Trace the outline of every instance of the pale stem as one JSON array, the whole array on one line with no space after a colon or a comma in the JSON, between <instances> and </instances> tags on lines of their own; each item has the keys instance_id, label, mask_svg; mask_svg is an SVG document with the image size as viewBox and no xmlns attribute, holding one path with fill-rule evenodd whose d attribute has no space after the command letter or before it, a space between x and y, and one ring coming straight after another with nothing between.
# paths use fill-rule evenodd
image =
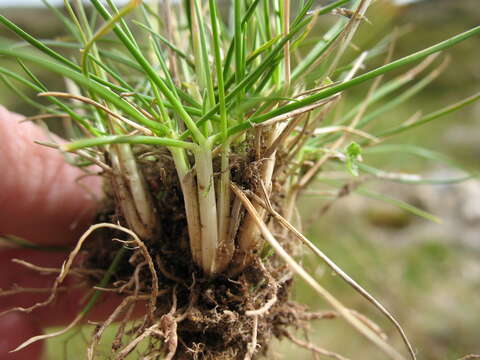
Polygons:
<instances>
[{"instance_id":1,"label":"pale stem","mask_svg":"<svg viewBox=\"0 0 480 360\"><path fill-rule=\"evenodd\" d=\"M130 176L136 170L139 177L138 169L132 168L131 164L122 164L126 157L128 162L128 150L121 155L122 150L119 149L124 145L130 146L127 144L113 145L110 149L110 154L114 175L111 177L115 195L120 205L124 217L130 229L143 239L150 239L156 226L156 220L153 207L149 208L152 204L148 202L146 193L141 180L135 179L132 184ZM138 182L141 187L134 189L131 187ZM129 167L130 173L124 168ZM146 221L142 219L141 213ZM140 194L143 190L144 194Z\"/></svg>"},{"instance_id":2,"label":"pale stem","mask_svg":"<svg viewBox=\"0 0 480 360\"><path fill-rule=\"evenodd\" d=\"M255 221L251 216L247 216L242 224L242 229L239 235L239 254L240 258L235 265L241 267L238 269L234 269L233 272L241 270L251 262L254 251L258 245L258 242L260 238L260 231ZM261 173L260 178L267 188L268 195L270 193L272 176L276 160L276 149L268 158L263 160L264 162L261 168ZM286 126L285 122L280 124L275 124L271 130L266 134L268 137L265 142L269 148L275 140ZM258 204L253 206L263 220L266 211Z\"/></svg>"},{"instance_id":3,"label":"pale stem","mask_svg":"<svg viewBox=\"0 0 480 360\"><path fill-rule=\"evenodd\" d=\"M210 147L205 143L200 145L194 152L197 177L197 185L201 227L202 259L203 269L207 275L214 275L217 271L216 260L218 243L217 209L216 202L214 180L213 176L212 155Z\"/></svg>"},{"instance_id":4,"label":"pale stem","mask_svg":"<svg viewBox=\"0 0 480 360\"><path fill-rule=\"evenodd\" d=\"M189 169L189 166L184 149L174 148L169 148L172 155L183 194L186 217L189 236L189 242L193 260L199 267L203 268L201 245L202 240L201 235L201 226L199 214L198 201L195 177Z\"/></svg>"},{"instance_id":5,"label":"pale stem","mask_svg":"<svg viewBox=\"0 0 480 360\"><path fill-rule=\"evenodd\" d=\"M219 243L217 257L217 272L223 272L230 263L234 250L234 239L230 237L229 231L231 219L231 213L230 178L229 155L229 149L230 145L228 140L223 146L221 156L221 173L219 189L218 210L219 223L218 226L218 237Z\"/></svg>"},{"instance_id":6,"label":"pale stem","mask_svg":"<svg viewBox=\"0 0 480 360\"><path fill-rule=\"evenodd\" d=\"M157 218L153 202L147 187L146 182L141 171L138 167L135 157L129 144L118 144L117 146L119 157L121 161L120 165L123 170L123 174L127 179L130 190L138 213L140 218L147 228L153 230L157 227Z\"/></svg>"}]
</instances>

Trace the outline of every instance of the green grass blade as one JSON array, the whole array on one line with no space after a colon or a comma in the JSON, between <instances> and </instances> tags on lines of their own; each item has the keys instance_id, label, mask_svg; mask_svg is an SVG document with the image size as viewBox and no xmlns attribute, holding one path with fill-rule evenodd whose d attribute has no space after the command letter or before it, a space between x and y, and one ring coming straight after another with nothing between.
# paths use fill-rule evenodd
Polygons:
<instances>
[{"instance_id":1,"label":"green grass blade","mask_svg":"<svg viewBox=\"0 0 480 360\"><path fill-rule=\"evenodd\" d=\"M335 1L330 4L326 5L315 12L319 15L322 15L330 13L333 10L351 1L352 0L339 0Z\"/></svg>"},{"instance_id":2,"label":"green grass blade","mask_svg":"<svg viewBox=\"0 0 480 360\"><path fill-rule=\"evenodd\" d=\"M43 91L47 91L47 89L45 86L33 73L20 59L17 59L17 60L19 64L32 81L35 84Z\"/></svg>"},{"instance_id":3,"label":"green grass blade","mask_svg":"<svg viewBox=\"0 0 480 360\"><path fill-rule=\"evenodd\" d=\"M180 58L184 59L189 66L194 67L194 64L187 54L166 38L160 34L156 32L147 26L146 25L134 20L133 23L134 23L143 29L147 31L154 37L166 45L177 54Z\"/></svg>"},{"instance_id":4,"label":"green grass blade","mask_svg":"<svg viewBox=\"0 0 480 360\"><path fill-rule=\"evenodd\" d=\"M84 73L88 75L87 62L88 56L90 51L98 39L104 36L114 28L118 22L122 21L123 17L134 10L137 6L141 5L139 0L130 0L124 7L106 22L102 26L85 45L81 52L82 52L81 63L81 67Z\"/></svg>"},{"instance_id":5,"label":"green grass blade","mask_svg":"<svg viewBox=\"0 0 480 360\"><path fill-rule=\"evenodd\" d=\"M42 2L64 25L68 30L71 35L78 41L81 41L81 37L75 26L72 21L61 12L57 7L52 5L49 1L45 0L42 0Z\"/></svg>"},{"instance_id":6,"label":"green grass blade","mask_svg":"<svg viewBox=\"0 0 480 360\"><path fill-rule=\"evenodd\" d=\"M289 104L264 114L251 119L247 122L242 123L229 129L229 135L233 135L249 128L255 123L260 123L270 119L276 116L282 115L294 110L301 108L365 82L379 76L422 59L430 55L449 48L469 38L480 34L480 26L472 29L432 46L392 62L349 80L321 91L314 95L309 96L297 102Z\"/></svg>"},{"instance_id":7,"label":"green grass blade","mask_svg":"<svg viewBox=\"0 0 480 360\"><path fill-rule=\"evenodd\" d=\"M413 80L413 77L405 76L402 75L394 79L387 82L383 85L378 88L372 96L367 99L367 106L369 107L383 99L409 82ZM338 121L338 125L344 125L348 123L352 120L364 104L360 103L352 108L349 112Z\"/></svg>"},{"instance_id":8,"label":"green grass blade","mask_svg":"<svg viewBox=\"0 0 480 360\"><path fill-rule=\"evenodd\" d=\"M119 23L121 28L123 32L128 38L132 44L138 48L140 48L139 47L126 21L123 17L120 17ZM116 5L114 1L110 0L106 0L106 2L114 14L113 16L115 17L121 12ZM142 3L142 0L132 0L138 2L138 4Z\"/></svg>"},{"instance_id":9,"label":"green grass blade","mask_svg":"<svg viewBox=\"0 0 480 360\"><path fill-rule=\"evenodd\" d=\"M80 84L91 91L109 102L128 115L139 123L150 128L154 131L164 133L165 129L158 123L149 119L129 103L125 101L116 94L110 90L90 79L85 77L80 73L72 70L65 66L40 57L25 53L17 52L0 48L0 54L6 55L14 57L18 57L26 61L29 61L41 66L53 72L66 77Z\"/></svg>"},{"instance_id":10,"label":"green grass blade","mask_svg":"<svg viewBox=\"0 0 480 360\"><path fill-rule=\"evenodd\" d=\"M334 44L337 39L344 29L346 22L347 21L343 19L335 25L319 40L315 46L306 56L301 59L299 63L292 72L292 81L296 81L307 72L316 61L320 57Z\"/></svg>"},{"instance_id":11,"label":"green grass blade","mask_svg":"<svg viewBox=\"0 0 480 360\"><path fill-rule=\"evenodd\" d=\"M143 74L144 73L143 69L139 64L132 60L121 55L113 53L113 52L105 50L100 50L100 54L104 57L112 60L120 64L125 65ZM201 110L201 105L192 97L181 89L179 88L175 88L175 92L177 93L181 100L194 107ZM128 92L129 90L119 87L115 87L111 84L104 84L107 86L111 87L113 90L121 92ZM101 82L98 78L91 77L99 82ZM186 105L184 109L187 109ZM172 103L170 106L173 107Z\"/></svg>"},{"instance_id":12,"label":"green grass blade","mask_svg":"<svg viewBox=\"0 0 480 360\"><path fill-rule=\"evenodd\" d=\"M234 41L235 63L235 75L236 83L239 84L244 77L244 66L243 59L244 61L243 52L243 39L242 18L242 0L234 0Z\"/></svg>"},{"instance_id":13,"label":"green grass blade","mask_svg":"<svg viewBox=\"0 0 480 360\"><path fill-rule=\"evenodd\" d=\"M142 68L150 80L157 86L172 105L177 113L182 119L192 133L195 139L199 142L205 141L205 138L196 125L179 100L157 73L155 69L150 65L137 46L132 42L127 34L117 26L113 26L113 31ZM111 20L111 16L101 3L99 0L92 0L92 3L103 18L107 21Z\"/></svg>"},{"instance_id":14,"label":"green grass blade","mask_svg":"<svg viewBox=\"0 0 480 360\"><path fill-rule=\"evenodd\" d=\"M424 89L428 85L437 78L440 73L436 68L434 71L419 81L411 87L400 94L393 99L387 102L380 107L374 110L364 117L358 122L358 127L360 128L364 127L375 119L379 116L391 110L397 106L405 102L410 99Z\"/></svg>"},{"instance_id":15,"label":"green grass blade","mask_svg":"<svg viewBox=\"0 0 480 360\"><path fill-rule=\"evenodd\" d=\"M216 5L214 0L209 0L210 12L211 25L213 38L213 45L215 61L215 65L217 76L218 100L220 112L222 139L224 141L226 141L227 137L228 126L226 109L225 92L223 75L221 53L221 39L219 31L218 17Z\"/></svg>"},{"instance_id":16,"label":"green grass blade","mask_svg":"<svg viewBox=\"0 0 480 360\"><path fill-rule=\"evenodd\" d=\"M277 41L281 38L280 34L279 36L274 37L261 45L260 45L251 53L247 56L246 61L246 66L250 68L253 66L253 61L259 56L263 54L273 47ZM229 89L234 83L235 85L235 74L232 74L225 83L225 89ZM272 63L272 67L275 66L276 61ZM226 75L225 77L226 72L224 70L224 78L226 78Z\"/></svg>"},{"instance_id":17,"label":"green grass blade","mask_svg":"<svg viewBox=\"0 0 480 360\"><path fill-rule=\"evenodd\" d=\"M41 245L37 244L16 236L12 235L4 235L0 237L0 244L3 243L6 248L10 247L17 248L29 249L33 249L37 251L58 252L66 252L71 249L66 246L45 245Z\"/></svg>"},{"instance_id":18,"label":"green grass blade","mask_svg":"<svg viewBox=\"0 0 480 360\"><path fill-rule=\"evenodd\" d=\"M449 157L437 152L420 146L405 144L382 144L372 147L368 147L363 149L364 154L378 154L389 153L396 154L401 153L408 154L423 158L429 160L442 163L450 166L458 168L463 169L463 167Z\"/></svg>"},{"instance_id":19,"label":"green grass blade","mask_svg":"<svg viewBox=\"0 0 480 360\"><path fill-rule=\"evenodd\" d=\"M208 107L209 109L215 107L215 96L213 84L213 78L212 80L210 65L208 57L209 51L207 40L206 32L199 0L194 0L194 5L196 17L198 25L199 33L198 32L199 39L198 48L199 52L196 66L200 66L200 74L199 78L201 81L200 86L207 90Z\"/></svg>"},{"instance_id":20,"label":"green grass blade","mask_svg":"<svg viewBox=\"0 0 480 360\"><path fill-rule=\"evenodd\" d=\"M403 210L411 213L415 215L423 218L437 223L442 223L441 219L436 216L405 202L382 194L361 188L356 188L354 192L366 197L382 201L388 203L397 207Z\"/></svg>"},{"instance_id":21,"label":"green grass blade","mask_svg":"<svg viewBox=\"0 0 480 360\"><path fill-rule=\"evenodd\" d=\"M51 101L58 106L69 115L69 116L80 124L91 133L94 135L100 135L100 133L95 129L82 117L75 113L75 111L57 99L53 97L46 97ZM2 74L12 78L21 83L33 89L38 93L45 91L45 90L32 82L27 80L23 78L17 74L7 69L0 67L0 74ZM51 113L50 109L46 109Z\"/></svg>"},{"instance_id":22,"label":"green grass blade","mask_svg":"<svg viewBox=\"0 0 480 360\"><path fill-rule=\"evenodd\" d=\"M245 13L243 16L241 23L242 27L246 25L248 21L254 13L260 1L261 0L254 0L249 6L245 12Z\"/></svg>"},{"instance_id":23,"label":"green grass blade","mask_svg":"<svg viewBox=\"0 0 480 360\"><path fill-rule=\"evenodd\" d=\"M97 146L101 146L113 144L137 144L152 145L170 147L177 147L191 150L195 148L195 144L171 138L149 136L135 135L113 135L109 136L103 136L92 138L83 139L69 143L61 145L61 150L69 152L85 148Z\"/></svg>"},{"instance_id":24,"label":"green grass blade","mask_svg":"<svg viewBox=\"0 0 480 360\"><path fill-rule=\"evenodd\" d=\"M8 89L17 96L24 102L41 111L43 111L48 112L49 110L47 106L36 101L31 99L31 97L26 94L9 80L7 77L2 74L0 74L0 81L3 82Z\"/></svg>"},{"instance_id":25,"label":"green grass blade","mask_svg":"<svg viewBox=\"0 0 480 360\"><path fill-rule=\"evenodd\" d=\"M477 93L463 100L421 117L420 119L410 124L402 125L401 126L383 131L375 136L384 137L396 135L412 129L416 127L421 126L435 120L447 115L461 109L466 106L472 104L480 99L480 93Z\"/></svg>"},{"instance_id":26,"label":"green grass blade","mask_svg":"<svg viewBox=\"0 0 480 360\"><path fill-rule=\"evenodd\" d=\"M174 82L171 76L170 71L166 63L165 58L160 45L157 38L150 36L149 39L153 50L160 65L166 79L166 83L170 89L177 99L180 99ZM144 16L144 18L147 23L148 27L152 28L152 26L145 7L142 7L142 11ZM161 102L158 97L157 96L157 101Z\"/></svg>"},{"instance_id":27,"label":"green grass blade","mask_svg":"<svg viewBox=\"0 0 480 360\"><path fill-rule=\"evenodd\" d=\"M359 164L359 168L360 168L362 172L372 175L384 181L407 184L416 185L428 184L431 185L448 185L460 183L475 177L474 175L466 175L457 177L439 178L426 178L422 176L416 174L394 173L387 172L383 170L364 164Z\"/></svg>"},{"instance_id":28,"label":"green grass blade","mask_svg":"<svg viewBox=\"0 0 480 360\"><path fill-rule=\"evenodd\" d=\"M262 62L259 66L242 80L241 83L234 87L226 96L226 101L229 102L241 91L246 88L253 85L261 77L264 72L268 70L278 55L282 53L284 44L292 38L308 23L310 19L306 19L298 24L295 28L292 28L290 33L287 36L282 38L272 51ZM197 125L201 125L219 110L219 106L218 105L202 116L202 118L198 120ZM188 131L181 135L181 139L184 139L189 136L190 132ZM228 135L231 135L230 130Z\"/></svg>"},{"instance_id":29,"label":"green grass blade","mask_svg":"<svg viewBox=\"0 0 480 360\"><path fill-rule=\"evenodd\" d=\"M69 67L75 69L79 67L72 62L50 48L17 26L12 22L2 15L0 13L0 22L23 39L39 50L44 53L63 64Z\"/></svg>"}]
</instances>

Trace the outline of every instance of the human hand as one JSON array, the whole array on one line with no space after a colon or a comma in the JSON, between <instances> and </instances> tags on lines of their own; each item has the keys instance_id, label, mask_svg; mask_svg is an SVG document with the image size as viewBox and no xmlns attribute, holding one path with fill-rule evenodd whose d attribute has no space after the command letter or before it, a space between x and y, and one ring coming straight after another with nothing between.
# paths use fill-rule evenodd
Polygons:
<instances>
[{"instance_id":1,"label":"human hand","mask_svg":"<svg viewBox=\"0 0 480 360\"><path fill-rule=\"evenodd\" d=\"M38 245L47 246L68 245L74 243L85 229L95 212L97 203L94 197L85 190L85 186L99 196L101 189L99 177L87 177L81 180L82 186L76 181L83 173L78 169L65 163L59 151L35 144L33 140L48 141L42 129L29 122L20 123L21 116L9 112L0 105L0 235L15 235ZM71 321L85 304L85 289L71 288L66 292L60 292L56 300L50 305L37 309L30 313L14 312L0 317L0 360L36 360L42 358L43 346L42 342L37 342L18 352L8 353L13 349L32 336L39 335L44 327L63 325ZM2 296L1 292L17 287L21 288L50 289L56 275L44 275L11 261L15 257L39 266L59 268L68 254L61 252L50 252L32 249L8 247L0 243L0 312L19 306L28 307L45 300L49 295L49 291L19 293L14 295ZM120 301L119 297L112 295L96 306L88 316L89 320L99 321L110 313ZM76 279L67 279L66 285L71 287Z\"/></svg>"}]
</instances>

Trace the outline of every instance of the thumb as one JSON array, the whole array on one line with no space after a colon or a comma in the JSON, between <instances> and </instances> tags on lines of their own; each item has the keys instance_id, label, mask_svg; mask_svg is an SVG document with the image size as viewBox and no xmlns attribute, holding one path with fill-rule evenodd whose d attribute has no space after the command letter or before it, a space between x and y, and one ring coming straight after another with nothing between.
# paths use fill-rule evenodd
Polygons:
<instances>
[{"instance_id":1,"label":"thumb","mask_svg":"<svg viewBox=\"0 0 480 360\"><path fill-rule=\"evenodd\" d=\"M41 128L29 122L20 123L22 116L8 112L5 108L0 106L0 170L2 174L0 180L0 234L9 234L18 236L43 245L53 245L71 242L75 240L93 215L97 204L95 198L92 194L100 194L101 183L98 177L88 177L78 180L83 174L79 169L67 164L61 154L57 151L34 143L34 140L48 141L47 137Z\"/></svg>"}]
</instances>

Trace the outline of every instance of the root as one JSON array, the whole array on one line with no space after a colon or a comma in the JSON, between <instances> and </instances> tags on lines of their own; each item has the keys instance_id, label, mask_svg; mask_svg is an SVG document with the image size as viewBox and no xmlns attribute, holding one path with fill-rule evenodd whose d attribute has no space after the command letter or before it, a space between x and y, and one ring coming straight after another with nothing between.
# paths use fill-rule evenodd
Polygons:
<instances>
[{"instance_id":1,"label":"root","mask_svg":"<svg viewBox=\"0 0 480 360\"><path fill-rule=\"evenodd\" d=\"M156 258L156 263L163 276L164 276L168 279L173 281L177 283L182 283L185 281L184 280L176 276L167 270L164 265L161 259L160 255L157 254Z\"/></svg>"},{"instance_id":2,"label":"root","mask_svg":"<svg viewBox=\"0 0 480 360\"><path fill-rule=\"evenodd\" d=\"M245 315L254 317L255 323L259 323L257 317L260 316L266 315L272 307L277 301L277 285L275 281L265 267L261 261L259 261L261 268L266 275L269 282L269 288L272 289L270 299L261 307L259 309L246 311Z\"/></svg>"},{"instance_id":3,"label":"root","mask_svg":"<svg viewBox=\"0 0 480 360\"><path fill-rule=\"evenodd\" d=\"M290 341L298 346L306 349L315 353L316 354L325 356L338 360L349 360L349 359L336 353L326 350L315 345L309 342L305 342L295 337L289 332L285 330L283 333Z\"/></svg>"},{"instance_id":4,"label":"root","mask_svg":"<svg viewBox=\"0 0 480 360\"><path fill-rule=\"evenodd\" d=\"M14 311L30 312L40 307L46 306L54 300L61 285L70 272L72 265L82 246L88 237L96 230L100 228L109 228L121 231L131 236L134 239L130 241L125 241L126 244L133 243L140 249L150 270L152 278L152 294L148 295L149 300L149 316L153 323L154 314L156 306L156 301L160 294L158 287L158 280L155 268L151 257L146 247L136 234L128 229L118 225L107 223L101 223L92 226L85 232L79 240L76 246L69 255L67 259L62 266L60 273L55 280L49 297L45 301L37 303L28 308L16 307L0 313L1 316ZM58 336L67 332L79 323L88 312L83 311L65 328L57 332L45 335L35 336L23 343L13 351L18 351L31 344L38 341ZM26 262L20 261L25 266L32 268L32 266L37 269L44 270L44 268L40 268ZM121 305L119 310L118 309L111 315L115 318L122 309ZM89 356L93 356L93 347L92 352ZM46 269L50 271L53 269Z\"/></svg>"},{"instance_id":5,"label":"root","mask_svg":"<svg viewBox=\"0 0 480 360\"><path fill-rule=\"evenodd\" d=\"M166 360L172 360L177 350L178 341L177 330L177 325L180 320L174 316L177 311L177 302L176 289L174 288L172 292L172 305L170 311L162 316L158 322L146 329L138 336L123 348L116 357L116 359L124 359L142 341L149 336L153 334L164 338L164 345L166 348ZM127 306L126 302L123 307Z\"/></svg>"},{"instance_id":6,"label":"root","mask_svg":"<svg viewBox=\"0 0 480 360\"><path fill-rule=\"evenodd\" d=\"M10 352L12 352L10 353L16 352L25 348L31 344L38 341L45 340L59 336L66 333L80 323L86 313L83 312L77 315L77 316L68 326L61 330L53 333L42 335L36 336L29 339Z\"/></svg>"},{"instance_id":7,"label":"root","mask_svg":"<svg viewBox=\"0 0 480 360\"><path fill-rule=\"evenodd\" d=\"M9 313L17 311L24 312L28 313L34 311L35 309L49 305L55 298L59 287L63 282L68 274L75 258L79 252L83 244L90 234L99 228L105 227L105 224L98 224L90 227L82 236L79 240L76 246L69 255L67 259L63 264L59 275L55 280L48 298L42 302L39 302L29 307L16 307L5 311L0 313L0 317ZM20 264L31 267L33 265L21 260L20 259ZM48 272L53 269L48 268Z\"/></svg>"},{"instance_id":8,"label":"root","mask_svg":"<svg viewBox=\"0 0 480 360\"><path fill-rule=\"evenodd\" d=\"M126 241L120 241L126 244L130 244L132 243L137 245L144 257L144 258L148 265L152 278L152 293L150 297L149 306L149 311L148 313L150 322L153 322L155 309L156 309L156 302L159 295L159 291L158 278L154 264L152 259L146 246L145 245L134 232L122 226L108 223L102 223L94 226L108 228L119 230L131 236L134 240Z\"/></svg>"},{"instance_id":9,"label":"root","mask_svg":"<svg viewBox=\"0 0 480 360\"><path fill-rule=\"evenodd\" d=\"M114 293L118 294L119 292L118 288L106 288L98 286L93 286L92 290L97 290L101 292L107 292ZM122 290L124 291L120 294L123 295L146 295L146 293L142 292L135 293L135 291L129 290Z\"/></svg>"},{"instance_id":10,"label":"root","mask_svg":"<svg viewBox=\"0 0 480 360\"><path fill-rule=\"evenodd\" d=\"M364 315L352 309L348 309L357 319L361 321L373 331L381 338L384 340L388 340L388 337L381 327L371 320ZM338 312L334 311L323 311L325 312L304 313L300 315L300 319L304 321L308 321L329 319L333 319L337 318L341 316Z\"/></svg>"},{"instance_id":11,"label":"root","mask_svg":"<svg viewBox=\"0 0 480 360\"><path fill-rule=\"evenodd\" d=\"M134 293L137 294L140 286L140 283L139 274L142 269L148 263L145 261L136 266L136 267L131 278L130 278L128 282L127 282L118 289L117 288L117 292L120 294L124 294L127 288L129 288L133 285L135 285L135 288Z\"/></svg>"},{"instance_id":12,"label":"root","mask_svg":"<svg viewBox=\"0 0 480 360\"><path fill-rule=\"evenodd\" d=\"M153 325L148 328L140 335L128 344L116 357L117 360L120 360L125 358L140 342L146 338L154 333L158 333L158 329L160 325L159 323ZM164 335L162 334L160 333L160 335Z\"/></svg>"},{"instance_id":13,"label":"root","mask_svg":"<svg viewBox=\"0 0 480 360\"><path fill-rule=\"evenodd\" d=\"M257 346L258 323L258 319L259 315L253 315L253 323L252 340L251 342L248 346L248 351L246 355L245 356L244 360L251 360L256 350Z\"/></svg>"},{"instance_id":14,"label":"root","mask_svg":"<svg viewBox=\"0 0 480 360\"><path fill-rule=\"evenodd\" d=\"M31 263L24 260L20 259L13 258L11 261L15 263L23 266L29 269L45 275L52 274L56 274L61 273L62 269L60 268L56 268L42 267ZM70 272L71 275L79 276L83 276L88 275L101 277L105 272L101 270L89 269L85 269L77 268L75 269L71 269Z\"/></svg>"},{"instance_id":15,"label":"root","mask_svg":"<svg viewBox=\"0 0 480 360\"><path fill-rule=\"evenodd\" d=\"M89 360L94 360L94 354L95 348L99 343L104 332L107 327L111 324L125 311L128 306L137 301L150 299L150 295L145 295L137 296L133 295L125 298L121 303L109 317L98 329L93 336L90 344L87 350L87 356Z\"/></svg>"},{"instance_id":16,"label":"root","mask_svg":"<svg viewBox=\"0 0 480 360\"><path fill-rule=\"evenodd\" d=\"M166 314L161 317L160 322L162 330L165 340L165 346L167 351L166 360L171 360L175 355L177 349L178 343L177 328L177 324L178 320L174 317L177 310L177 302L176 289L175 287L172 293L172 305L170 311Z\"/></svg>"},{"instance_id":17,"label":"root","mask_svg":"<svg viewBox=\"0 0 480 360\"><path fill-rule=\"evenodd\" d=\"M28 293L47 293L52 291L52 288L26 288L20 287L16 285L13 285L11 290L4 290L0 289L0 297L9 296ZM59 291L66 291L71 289L72 288L61 287L56 290Z\"/></svg>"},{"instance_id":18,"label":"root","mask_svg":"<svg viewBox=\"0 0 480 360\"><path fill-rule=\"evenodd\" d=\"M334 311L324 311L320 312L316 312L310 313L307 312L301 315L301 320L305 321L320 320L328 319L329 320L338 318L340 315L338 312Z\"/></svg>"}]
</instances>

